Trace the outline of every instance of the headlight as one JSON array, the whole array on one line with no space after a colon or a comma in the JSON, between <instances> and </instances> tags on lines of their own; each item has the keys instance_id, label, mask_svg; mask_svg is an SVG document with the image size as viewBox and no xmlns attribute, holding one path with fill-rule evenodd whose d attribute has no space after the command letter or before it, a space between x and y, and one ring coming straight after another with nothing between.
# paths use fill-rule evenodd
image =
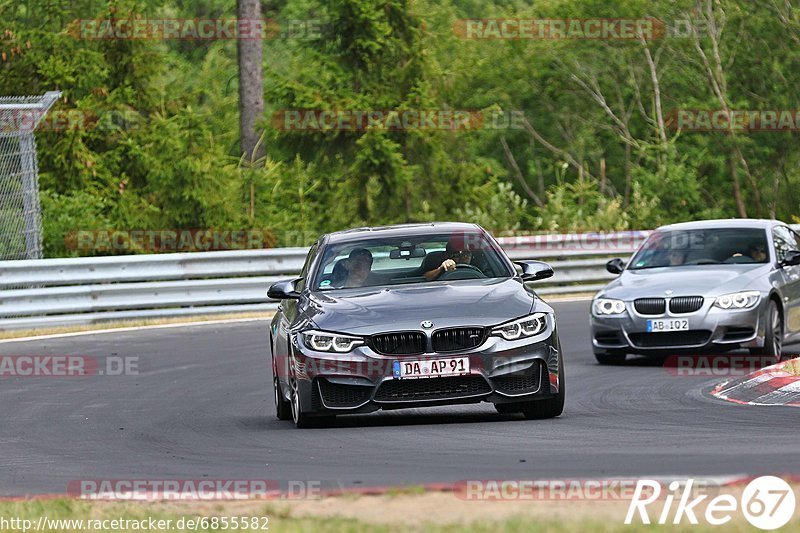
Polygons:
<instances>
[{"instance_id":1,"label":"headlight","mask_svg":"<svg viewBox=\"0 0 800 533\"><path fill-rule=\"evenodd\" d=\"M350 352L353 348L364 344L364 340L359 337L333 333L310 330L302 333L304 342L308 346L317 351L344 353Z\"/></svg>"},{"instance_id":2,"label":"headlight","mask_svg":"<svg viewBox=\"0 0 800 533\"><path fill-rule=\"evenodd\" d=\"M625 303L621 300L603 298L599 298L593 301L593 311L595 316L610 315L616 315L624 313L626 309Z\"/></svg>"},{"instance_id":3,"label":"headlight","mask_svg":"<svg viewBox=\"0 0 800 533\"><path fill-rule=\"evenodd\" d=\"M535 314L519 319L497 326L492 329L492 335L496 335L500 336L506 340L515 340L521 338L530 337L538 334L544 331L547 327L547 317L546 313L535 313Z\"/></svg>"},{"instance_id":4,"label":"headlight","mask_svg":"<svg viewBox=\"0 0 800 533\"><path fill-rule=\"evenodd\" d=\"M760 300L760 293L757 291L747 291L723 295L716 298L713 306L723 309L742 309L751 308L758 304Z\"/></svg>"}]
</instances>

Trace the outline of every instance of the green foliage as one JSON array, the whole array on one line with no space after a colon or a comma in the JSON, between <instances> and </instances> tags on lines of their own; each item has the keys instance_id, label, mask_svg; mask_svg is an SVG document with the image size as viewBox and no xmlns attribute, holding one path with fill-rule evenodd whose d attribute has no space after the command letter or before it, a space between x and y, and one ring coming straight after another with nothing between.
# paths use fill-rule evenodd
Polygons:
<instances>
[{"instance_id":1,"label":"green foliage","mask_svg":"<svg viewBox=\"0 0 800 533\"><path fill-rule=\"evenodd\" d=\"M517 231L528 222L527 206L528 202L518 195L510 184L506 182L492 180L474 191L473 197L464 208L457 208L455 214L459 220L476 223L495 233L500 233L504 231Z\"/></svg>"},{"instance_id":2,"label":"green foliage","mask_svg":"<svg viewBox=\"0 0 800 533\"><path fill-rule=\"evenodd\" d=\"M595 182L583 180L560 184L553 187L548 191L546 207L542 209L537 221L537 226L547 231L565 233L586 230L621 230L629 228L629 220L627 212L623 209L619 198L610 199L599 191Z\"/></svg>"},{"instance_id":3,"label":"green foliage","mask_svg":"<svg viewBox=\"0 0 800 533\"><path fill-rule=\"evenodd\" d=\"M75 232L79 230L102 230L109 227L109 221L105 216L105 202L94 194L78 191L64 195L45 190L41 192L40 200L43 213L43 243L45 256L62 255L78 256Z\"/></svg>"}]
</instances>

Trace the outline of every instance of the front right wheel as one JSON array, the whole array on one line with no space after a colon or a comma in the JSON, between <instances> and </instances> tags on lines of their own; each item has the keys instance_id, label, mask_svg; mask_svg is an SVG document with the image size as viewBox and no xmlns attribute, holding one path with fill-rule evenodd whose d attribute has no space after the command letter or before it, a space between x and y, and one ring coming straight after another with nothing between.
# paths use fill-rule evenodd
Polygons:
<instances>
[{"instance_id":1,"label":"front right wheel","mask_svg":"<svg viewBox=\"0 0 800 533\"><path fill-rule=\"evenodd\" d=\"M299 394L299 388L296 379L291 379L291 386L290 402L291 410L291 418L297 428L313 428L324 427L331 424L335 420L335 416L312 416L302 410Z\"/></svg>"},{"instance_id":2,"label":"front right wheel","mask_svg":"<svg viewBox=\"0 0 800 533\"><path fill-rule=\"evenodd\" d=\"M307 428L312 426L312 417L302 411L299 394L299 388L296 379L291 379L290 399L291 411L291 417L294 423L297 428Z\"/></svg>"},{"instance_id":3,"label":"front right wheel","mask_svg":"<svg viewBox=\"0 0 800 533\"><path fill-rule=\"evenodd\" d=\"M277 418L284 421L292 419L291 407L290 402L285 399L282 392L282 388L279 379L275 376L273 381L275 408L275 413Z\"/></svg>"}]
</instances>

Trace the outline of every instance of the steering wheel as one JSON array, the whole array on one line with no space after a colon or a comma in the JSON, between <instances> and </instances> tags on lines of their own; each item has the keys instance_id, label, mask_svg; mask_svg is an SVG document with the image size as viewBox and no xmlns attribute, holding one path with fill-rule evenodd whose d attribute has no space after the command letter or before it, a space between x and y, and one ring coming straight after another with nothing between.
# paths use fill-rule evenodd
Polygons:
<instances>
[{"instance_id":1,"label":"steering wheel","mask_svg":"<svg viewBox=\"0 0 800 533\"><path fill-rule=\"evenodd\" d=\"M455 270L442 272L438 279L441 280L476 279L485 278L488 277L478 268L474 265L460 263L455 265Z\"/></svg>"}]
</instances>

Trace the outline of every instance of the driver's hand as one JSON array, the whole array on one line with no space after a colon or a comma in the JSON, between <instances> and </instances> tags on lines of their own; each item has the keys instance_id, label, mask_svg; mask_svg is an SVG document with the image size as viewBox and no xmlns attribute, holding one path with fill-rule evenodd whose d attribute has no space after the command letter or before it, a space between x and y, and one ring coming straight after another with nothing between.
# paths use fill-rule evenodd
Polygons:
<instances>
[{"instance_id":1,"label":"driver's hand","mask_svg":"<svg viewBox=\"0 0 800 533\"><path fill-rule=\"evenodd\" d=\"M456 264L454 260L450 259L446 259L441 265L441 268L445 271L452 271L456 269Z\"/></svg>"}]
</instances>

